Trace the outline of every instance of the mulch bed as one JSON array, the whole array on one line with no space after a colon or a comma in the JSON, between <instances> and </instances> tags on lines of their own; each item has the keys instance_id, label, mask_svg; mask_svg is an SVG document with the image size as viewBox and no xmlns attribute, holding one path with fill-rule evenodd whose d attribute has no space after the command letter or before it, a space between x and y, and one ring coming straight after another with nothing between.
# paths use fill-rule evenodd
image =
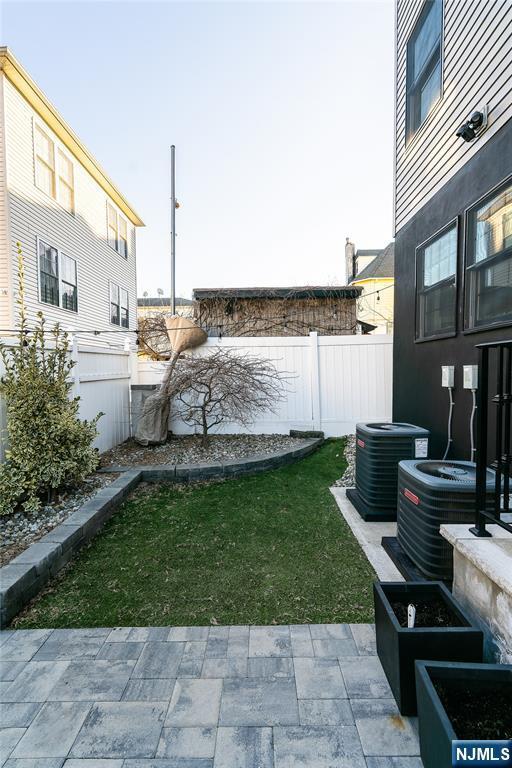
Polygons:
<instances>
[{"instance_id":1,"label":"mulch bed","mask_svg":"<svg viewBox=\"0 0 512 768\"><path fill-rule=\"evenodd\" d=\"M164 445L144 447L130 439L101 455L101 466L105 468L112 466L125 466L202 463L218 463L224 461L245 458L253 455L294 449L302 440L299 438L276 434L266 435L214 435L210 436L206 446L202 445L201 435L172 436Z\"/></svg>"},{"instance_id":2,"label":"mulch bed","mask_svg":"<svg viewBox=\"0 0 512 768\"><path fill-rule=\"evenodd\" d=\"M110 474L94 473L78 486L62 490L55 501L44 505L36 512L29 512L19 511L7 516L0 516L0 567L5 565L30 546L63 522L74 512L100 489L108 485L120 475L115 473Z\"/></svg>"}]
</instances>

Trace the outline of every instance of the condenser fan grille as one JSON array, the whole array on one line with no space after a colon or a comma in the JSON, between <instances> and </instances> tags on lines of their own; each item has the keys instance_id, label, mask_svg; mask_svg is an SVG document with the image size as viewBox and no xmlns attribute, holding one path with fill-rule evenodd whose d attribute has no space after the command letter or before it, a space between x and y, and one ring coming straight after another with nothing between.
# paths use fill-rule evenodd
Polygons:
<instances>
[{"instance_id":1,"label":"condenser fan grille","mask_svg":"<svg viewBox=\"0 0 512 768\"><path fill-rule=\"evenodd\" d=\"M418 468L421 472L430 476L465 484L475 484L476 480L476 473L475 468L462 465L455 463L439 461L432 461L419 464Z\"/></svg>"}]
</instances>

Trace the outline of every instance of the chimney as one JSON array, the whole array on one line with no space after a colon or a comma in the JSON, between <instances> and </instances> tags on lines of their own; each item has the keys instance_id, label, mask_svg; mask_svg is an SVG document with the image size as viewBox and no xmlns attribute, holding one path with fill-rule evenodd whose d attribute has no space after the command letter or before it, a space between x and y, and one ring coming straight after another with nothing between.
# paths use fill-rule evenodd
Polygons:
<instances>
[{"instance_id":1,"label":"chimney","mask_svg":"<svg viewBox=\"0 0 512 768\"><path fill-rule=\"evenodd\" d=\"M356 252L355 245L351 242L349 237L347 237L345 247L345 255L346 277L346 285L350 284L356 273Z\"/></svg>"}]
</instances>

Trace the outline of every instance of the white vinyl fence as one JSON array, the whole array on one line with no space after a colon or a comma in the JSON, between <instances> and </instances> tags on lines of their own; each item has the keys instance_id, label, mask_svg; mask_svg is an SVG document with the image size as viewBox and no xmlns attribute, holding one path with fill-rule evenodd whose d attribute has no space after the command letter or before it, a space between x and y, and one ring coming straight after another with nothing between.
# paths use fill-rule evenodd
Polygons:
<instances>
[{"instance_id":1,"label":"white vinyl fence","mask_svg":"<svg viewBox=\"0 0 512 768\"><path fill-rule=\"evenodd\" d=\"M72 345L71 354L76 363L72 371L74 396L80 396L80 418L91 420L99 411L104 413L98 423L99 433L94 445L102 452L127 439L130 435L130 387L132 376L132 368L136 368L135 354L128 349L80 344L75 338ZM5 404L0 397L0 461L4 459L7 442ZM0 377L3 372L3 363L0 358ZM3 344L8 344L8 340L3 340Z\"/></svg>"},{"instance_id":2,"label":"white vinyl fence","mask_svg":"<svg viewBox=\"0 0 512 768\"><path fill-rule=\"evenodd\" d=\"M392 337L383 335L323 336L312 333L306 337L254 337L211 339L192 353L196 355L208 354L215 347L231 348L241 353L264 357L273 361L277 368L291 375L284 402L278 404L276 413L263 414L249 430L255 433L287 433L290 429L323 430L328 437L354 433L357 421L390 421L392 410ZM160 381L165 364L138 359L138 384L155 384ZM179 420L171 417L170 427L177 434L190 433L192 429ZM219 431L230 433L243 431L238 424L226 424Z\"/></svg>"}]
</instances>

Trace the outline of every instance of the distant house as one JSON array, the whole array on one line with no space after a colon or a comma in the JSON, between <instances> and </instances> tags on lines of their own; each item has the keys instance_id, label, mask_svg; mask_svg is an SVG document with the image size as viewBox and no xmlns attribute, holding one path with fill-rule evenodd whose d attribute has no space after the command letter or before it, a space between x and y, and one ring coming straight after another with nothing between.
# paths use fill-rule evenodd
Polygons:
<instances>
[{"instance_id":1,"label":"distant house","mask_svg":"<svg viewBox=\"0 0 512 768\"><path fill-rule=\"evenodd\" d=\"M300 287L238 288L218 289L194 289L194 316L197 322L212 336L303 336L315 331L321 335L343 335L367 332L374 327L359 323L356 316L356 300L360 297L362 290L359 286L310 286Z\"/></svg>"},{"instance_id":2,"label":"distant house","mask_svg":"<svg viewBox=\"0 0 512 768\"><path fill-rule=\"evenodd\" d=\"M81 332L79 337L93 343L123 344L127 329L135 329L136 303L136 228L143 225L141 219L79 139L8 49L4 47L0 49L0 335L12 335L18 316L16 300L18 288L17 242L21 244L24 263L26 304L29 324L33 326L38 312L42 312L50 325L58 322L67 329Z\"/></svg>"},{"instance_id":3,"label":"distant house","mask_svg":"<svg viewBox=\"0 0 512 768\"><path fill-rule=\"evenodd\" d=\"M347 238L345 249L347 276L347 283L362 288L362 293L357 303L357 320L376 326L372 333L379 334L393 334L394 318L394 242L389 243L384 249L365 250L361 249L356 250L354 244Z\"/></svg>"},{"instance_id":4,"label":"distant house","mask_svg":"<svg viewBox=\"0 0 512 768\"><path fill-rule=\"evenodd\" d=\"M143 297L137 299L137 316L140 318L162 314L171 314L171 300L169 296L157 296L155 297ZM193 312L193 301L189 299L181 297L176 297L175 302L176 313L185 316L192 316Z\"/></svg>"}]
</instances>

